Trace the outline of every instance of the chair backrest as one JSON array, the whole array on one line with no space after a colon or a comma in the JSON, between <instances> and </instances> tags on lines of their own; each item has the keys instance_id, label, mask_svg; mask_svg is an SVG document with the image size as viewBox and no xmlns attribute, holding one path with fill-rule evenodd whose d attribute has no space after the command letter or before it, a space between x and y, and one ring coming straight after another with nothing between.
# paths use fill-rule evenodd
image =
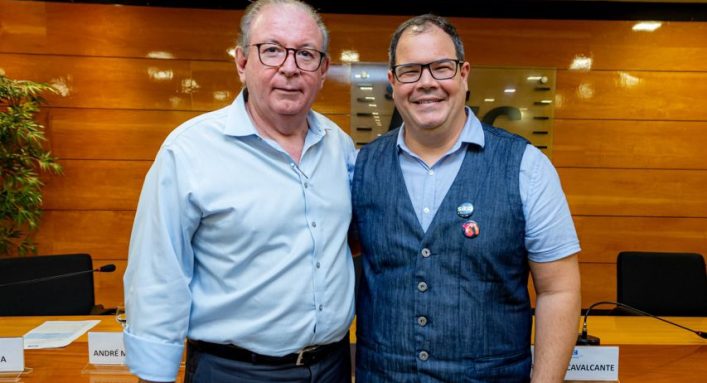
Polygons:
<instances>
[{"instance_id":1,"label":"chair backrest","mask_svg":"<svg viewBox=\"0 0 707 383\"><path fill-rule=\"evenodd\" d=\"M639 309L655 315L670 316L707 316L707 273L703 256L695 253L635 252L620 252L617 259L617 301Z\"/></svg>"},{"instance_id":2,"label":"chair backrest","mask_svg":"<svg viewBox=\"0 0 707 383\"><path fill-rule=\"evenodd\" d=\"M73 276L59 278L47 281L35 282L12 286L0 287L0 316L66 315L88 315L95 304L93 272ZM0 285L15 282L32 280L38 278L54 276L75 272L92 270L92 261L89 254L66 254L61 255L0 258Z\"/></svg>"}]
</instances>

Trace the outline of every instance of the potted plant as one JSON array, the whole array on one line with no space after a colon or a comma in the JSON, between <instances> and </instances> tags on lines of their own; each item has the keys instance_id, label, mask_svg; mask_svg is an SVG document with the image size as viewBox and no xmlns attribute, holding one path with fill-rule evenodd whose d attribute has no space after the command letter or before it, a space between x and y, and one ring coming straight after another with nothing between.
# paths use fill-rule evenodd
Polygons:
<instances>
[{"instance_id":1,"label":"potted plant","mask_svg":"<svg viewBox=\"0 0 707 383\"><path fill-rule=\"evenodd\" d=\"M39 177L39 171L47 171L57 174L61 173L61 168L56 159L43 145L46 140L43 126L35 120L35 116L44 100L40 94L47 91L55 92L51 85L29 81L8 79L4 74L0 74L0 255L23 255L36 253L36 246L31 237L38 227L41 213L42 198L41 189L43 185Z\"/></svg>"}]
</instances>

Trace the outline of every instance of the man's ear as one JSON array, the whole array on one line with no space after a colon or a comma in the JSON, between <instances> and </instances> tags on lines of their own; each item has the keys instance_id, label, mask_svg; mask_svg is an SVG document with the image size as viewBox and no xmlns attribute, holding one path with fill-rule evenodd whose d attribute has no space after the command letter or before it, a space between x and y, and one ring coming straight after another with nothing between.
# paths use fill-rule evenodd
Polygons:
<instances>
[{"instance_id":1,"label":"man's ear","mask_svg":"<svg viewBox=\"0 0 707 383\"><path fill-rule=\"evenodd\" d=\"M388 70L387 75L387 79L389 84L390 92L390 99L393 99L394 95L393 97L394 92L392 91L394 86L395 78L392 71L390 70Z\"/></svg>"},{"instance_id":2,"label":"man's ear","mask_svg":"<svg viewBox=\"0 0 707 383\"><path fill-rule=\"evenodd\" d=\"M464 62L461 66L460 71L460 76L464 84L465 90L468 91L468 78L470 71L470 65L468 62Z\"/></svg>"},{"instance_id":3,"label":"man's ear","mask_svg":"<svg viewBox=\"0 0 707 383\"><path fill-rule=\"evenodd\" d=\"M321 74L320 90L323 87L329 67L330 63L329 57L325 56L321 65L319 69Z\"/></svg>"},{"instance_id":4,"label":"man's ear","mask_svg":"<svg viewBox=\"0 0 707 383\"><path fill-rule=\"evenodd\" d=\"M235 55L234 59L239 77L240 81L244 86L246 83L246 77L245 68L248 60L247 58L247 54L241 46L237 46L235 50Z\"/></svg>"}]
</instances>

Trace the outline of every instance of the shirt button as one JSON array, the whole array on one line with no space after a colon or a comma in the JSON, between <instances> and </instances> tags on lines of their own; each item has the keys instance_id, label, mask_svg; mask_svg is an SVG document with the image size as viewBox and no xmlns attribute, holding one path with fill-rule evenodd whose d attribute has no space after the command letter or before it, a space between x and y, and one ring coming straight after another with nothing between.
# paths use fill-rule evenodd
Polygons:
<instances>
[{"instance_id":1,"label":"shirt button","mask_svg":"<svg viewBox=\"0 0 707 383\"><path fill-rule=\"evenodd\" d=\"M420 360L425 361L429 359L429 353L423 350L419 352L418 356Z\"/></svg>"},{"instance_id":2,"label":"shirt button","mask_svg":"<svg viewBox=\"0 0 707 383\"><path fill-rule=\"evenodd\" d=\"M426 258L430 256L431 255L431 251L427 248L423 248L421 252L421 255Z\"/></svg>"},{"instance_id":3,"label":"shirt button","mask_svg":"<svg viewBox=\"0 0 707 383\"><path fill-rule=\"evenodd\" d=\"M426 208L423 209L423 211L426 215L427 214L430 212L430 209L426 207Z\"/></svg>"},{"instance_id":4,"label":"shirt button","mask_svg":"<svg viewBox=\"0 0 707 383\"><path fill-rule=\"evenodd\" d=\"M304 188L308 188L308 184L306 181L304 184Z\"/></svg>"},{"instance_id":5,"label":"shirt button","mask_svg":"<svg viewBox=\"0 0 707 383\"><path fill-rule=\"evenodd\" d=\"M434 175L434 171L433 170L429 170L428 174L431 176Z\"/></svg>"},{"instance_id":6,"label":"shirt button","mask_svg":"<svg viewBox=\"0 0 707 383\"><path fill-rule=\"evenodd\" d=\"M320 267L320 262L317 262L316 264L316 268L319 269Z\"/></svg>"},{"instance_id":7,"label":"shirt button","mask_svg":"<svg viewBox=\"0 0 707 383\"><path fill-rule=\"evenodd\" d=\"M295 168L295 164L294 163L290 163L290 167L293 168Z\"/></svg>"},{"instance_id":8,"label":"shirt button","mask_svg":"<svg viewBox=\"0 0 707 383\"><path fill-rule=\"evenodd\" d=\"M316 228L317 226L316 222L313 221L311 224L313 228Z\"/></svg>"},{"instance_id":9,"label":"shirt button","mask_svg":"<svg viewBox=\"0 0 707 383\"><path fill-rule=\"evenodd\" d=\"M425 326L428 322L427 318L424 316L419 316L417 319L418 324L421 326Z\"/></svg>"},{"instance_id":10,"label":"shirt button","mask_svg":"<svg viewBox=\"0 0 707 383\"><path fill-rule=\"evenodd\" d=\"M424 292L427 291L428 287L428 285L423 281L418 283L417 287L420 292Z\"/></svg>"},{"instance_id":11,"label":"shirt button","mask_svg":"<svg viewBox=\"0 0 707 383\"><path fill-rule=\"evenodd\" d=\"M319 305L318 309L320 310L318 311L322 311L323 309L323 305Z\"/></svg>"}]
</instances>

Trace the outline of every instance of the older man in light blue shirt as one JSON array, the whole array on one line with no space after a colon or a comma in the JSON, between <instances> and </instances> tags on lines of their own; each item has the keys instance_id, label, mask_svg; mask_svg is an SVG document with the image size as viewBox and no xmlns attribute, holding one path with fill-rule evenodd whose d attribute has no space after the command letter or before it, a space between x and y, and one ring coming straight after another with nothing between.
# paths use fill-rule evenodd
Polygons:
<instances>
[{"instance_id":1,"label":"older man in light blue shirt","mask_svg":"<svg viewBox=\"0 0 707 383\"><path fill-rule=\"evenodd\" d=\"M326 28L310 6L295 0L276 1L262 0L249 5L241 24L241 36L236 53L236 66L245 90L228 107L191 119L171 133L162 146L144 184L132 233L128 266L124 280L128 322L124 337L129 368L143 380L174 382L187 341L186 382L262 382L279 381L337 383L351 379L347 332L353 318L354 272L346 235L352 215L348 171L355 151L352 140L331 121L310 109L323 83L328 66Z\"/></svg>"},{"instance_id":2,"label":"older man in light blue shirt","mask_svg":"<svg viewBox=\"0 0 707 383\"><path fill-rule=\"evenodd\" d=\"M129 361L155 360L145 365L135 363L135 371L159 381L176 376L185 337L223 344L234 344L260 354L283 355L298 351L306 346L331 343L340 340L346 333L353 317L353 268L346 237L351 215L347 163L354 149L351 139L329 120L314 112L310 113L303 158L299 165L287 159L277 144L261 137L247 117L242 94L231 106L199 117L186 123L172 133L164 143L145 181L131 240L129 266L125 276L125 297L130 324L125 330Z\"/></svg>"}]
</instances>

